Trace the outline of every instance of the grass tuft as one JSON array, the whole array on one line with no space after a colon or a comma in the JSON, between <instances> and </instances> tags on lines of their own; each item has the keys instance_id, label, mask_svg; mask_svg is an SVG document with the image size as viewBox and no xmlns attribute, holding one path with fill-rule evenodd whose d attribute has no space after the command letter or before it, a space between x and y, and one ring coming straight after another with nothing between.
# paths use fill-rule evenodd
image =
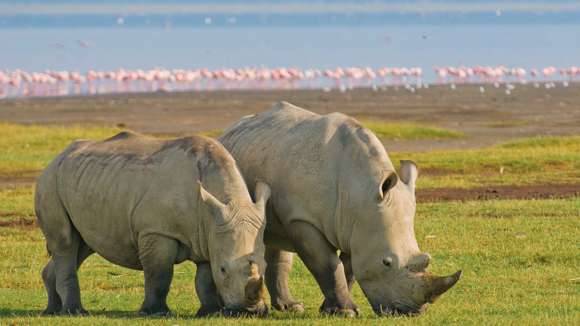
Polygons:
<instances>
[{"instance_id":1,"label":"grass tuft","mask_svg":"<svg viewBox=\"0 0 580 326\"><path fill-rule=\"evenodd\" d=\"M199 133L200 135L212 138L217 138L223 134L223 130L219 129L214 130L206 131Z\"/></svg>"},{"instance_id":2,"label":"grass tuft","mask_svg":"<svg viewBox=\"0 0 580 326\"><path fill-rule=\"evenodd\" d=\"M507 142L499 146L499 148L520 149L547 148L568 150L569 149L576 149L580 148L580 136L561 137L551 136L539 136L535 137L515 140L513 141Z\"/></svg>"},{"instance_id":3,"label":"grass tuft","mask_svg":"<svg viewBox=\"0 0 580 326\"><path fill-rule=\"evenodd\" d=\"M527 125L531 123L531 121L523 120L499 120L490 123L482 124L485 126L493 128L504 128Z\"/></svg>"},{"instance_id":4,"label":"grass tuft","mask_svg":"<svg viewBox=\"0 0 580 326\"><path fill-rule=\"evenodd\" d=\"M365 128L369 129L375 133L377 137L387 140L410 140L433 139L438 139L461 138L465 137L464 133L456 131L430 126L411 123L391 123L368 121L363 120L361 122Z\"/></svg>"}]
</instances>

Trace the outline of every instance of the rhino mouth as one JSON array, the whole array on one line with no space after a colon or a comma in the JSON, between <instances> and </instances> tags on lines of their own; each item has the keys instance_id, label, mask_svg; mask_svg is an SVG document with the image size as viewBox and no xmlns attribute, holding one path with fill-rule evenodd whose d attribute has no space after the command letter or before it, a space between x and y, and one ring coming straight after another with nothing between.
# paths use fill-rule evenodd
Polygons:
<instances>
[{"instance_id":1,"label":"rhino mouth","mask_svg":"<svg viewBox=\"0 0 580 326\"><path fill-rule=\"evenodd\" d=\"M224 307L222 310L222 315L226 317L233 317L237 318L244 317L267 317L269 313L268 306L262 301L254 305L241 307Z\"/></svg>"},{"instance_id":2,"label":"rhino mouth","mask_svg":"<svg viewBox=\"0 0 580 326\"><path fill-rule=\"evenodd\" d=\"M386 305L380 304L372 306L374 312L379 316L385 317L408 316L417 316L422 314L428 309L428 304L419 305L415 303L411 302L405 302L401 301L399 302L395 302L391 304Z\"/></svg>"}]
</instances>

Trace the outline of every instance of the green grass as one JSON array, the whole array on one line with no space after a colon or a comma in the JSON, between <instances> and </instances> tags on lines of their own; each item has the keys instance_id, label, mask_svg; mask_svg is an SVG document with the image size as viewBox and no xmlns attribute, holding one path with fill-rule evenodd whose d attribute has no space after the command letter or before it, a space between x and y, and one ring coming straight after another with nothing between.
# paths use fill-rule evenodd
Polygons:
<instances>
[{"instance_id":1,"label":"green grass","mask_svg":"<svg viewBox=\"0 0 580 326\"><path fill-rule=\"evenodd\" d=\"M268 320L192 319L199 304L194 291L194 265L188 262L178 266L168 302L177 316L167 319L142 319L135 315L144 294L142 273L114 266L94 254L81 269L80 276L84 304L93 315L87 318L47 318L37 316L47 302L40 275L41 269L48 260L41 232L36 227L0 226L0 324L104 324L108 325L143 324L278 324L376 324L386 322L411 325L452 324L506 324L569 325L580 324L580 242L580 198L553 200L521 200L433 203L419 205L416 220L416 235L422 249L431 253L435 259L431 270L445 274L462 267L464 275L459 284L437 302L422 317L380 319L374 316L360 289L355 287L353 295L364 316L354 320L321 317L317 311L322 299L320 290L304 266L298 260L291 276L291 286L296 297L305 301L307 315L300 317L274 312ZM419 179L418 188L450 186L468 187L493 184L544 184L548 182L578 183L580 176L580 136L523 139L485 149L418 153L390 153L392 160L414 159L425 172ZM0 175L35 175L72 140L80 138L103 139L119 131L111 128L47 127L0 124ZM0 222L33 220L33 187L0 189Z\"/></svg>"},{"instance_id":2,"label":"green grass","mask_svg":"<svg viewBox=\"0 0 580 326\"><path fill-rule=\"evenodd\" d=\"M223 131L224 130L218 129L215 130L205 131L198 134L208 137L213 138L217 138L222 135Z\"/></svg>"},{"instance_id":3,"label":"green grass","mask_svg":"<svg viewBox=\"0 0 580 326\"><path fill-rule=\"evenodd\" d=\"M418 179L418 188L459 187L465 188L490 185L516 185L574 183L580 183L580 136L569 136L567 137L537 137L518 140L483 149L437 151L414 153L388 153L395 163L402 159L411 159L418 163L420 169L424 169L426 174ZM430 175L430 170L437 172Z\"/></svg>"},{"instance_id":4,"label":"green grass","mask_svg":"<svg viewBox=\"0 0 580 326\"><path fill-rule=\"evenodd\" d=\"M17 188L4 189L0 190L0 222L4 221L5 222L17 219L34 219L34 212L32 204L33 198L33 187L19 187Z\"/></svg>"},{"instance_id":5,"label":"green grass","mask_svg":"<svg viewBox=\"0 0 580 326\"><path fill-rule=\"evenodd\" d=\"M120 131L114 128L92 127L82 126L62 127L31 126L12 124L0 123L0 175L35 175L42 169L60 152L69 144L73 141L79 139L103 139L111 136Z\"/></svg>"},{"instance_id":6,"label":"green grass","mask_svg":"<svg viewBox=\"0 0 580 326\"><path fill-rule=\"evenodd\" d=\"M527 125L531 123L531 121L523 120L500 120L489 123L481 124L488 127L497 128L504 128Z\"/></svg>"},{"instance_id":7,"label":"green grass","mask_svg":"<svg viewBox=\"0 0 580 326\"><path fill-rule=\"evenodd\" d=\"M104 139L114 135L122 130L116 128L77 126L58 127L52 126L24 125L0 123L0 147L2 150L0 153L0 175L23 176L35 176L59 153L63 150L72 142L79 139ZM200 133L202 135L215 138L222 134L222 130L212 130Z\"/></svg>"},{"instance_id":8,"label":"green grass","mask_svg":"<svg viewBox=\"0 0 580 326\"><path fill-rule=\"evenodd\" d=\"M458 324L501 324L572 325L580 323L580 253L579 249L580 227L580 198L566 200L506 201L432 203L419 205L416 220L416 234L421 248L434 256L434 262L431 268L434 272L448 273L462 267L464 275L459 284L432 306L425 315L415 318L390 318L388 322L407 325ZM101 324L180 324L267 324L276 323L293 324L312 323L332 325L339 323L352 324L375 324L388 321L375 317L359 288L355 287L354 298L362 311L362 317L354 320L321 317L317 312L322 296L318 287L304 266L298 260L291 275L291 286L296 297L305 301L307 314L301 318L275 311L268 320L229 320L221 318L206 320L194 320L193 315L199 305L194 290L194 266L190 263L178 264L168 303L177 316L167 319L139 319L136 313L143 296L142 273L115 266L94 255L81 267L80 278L84 305L94 315L86 318L51 318L37 316L47 302L39 273L48 259L39 229L2 227L0 233L0 324L53 324L70 323L86 325ZM0 197L0 208L8 207L17 214L26 215L30 213L32 203L12 205L5 203L10 197Z\"/></svg>"},{"instance_id":9,"label":"green grass","mask_svg":"<svg viewBox=\"0 0 580 326\"><path fill-rule=\"evenodd\" d=\"M387 140L411 140L434 139L438 139L461 138L466 136L460 132L436 127L423 125L412 123L390 123L362 120L361 122L364 126L372 131L380 138Z\"/></svg>"},{"instance_id":10,"label":"green grass","mask_svg":"<svg viewBox=\"0 0 580 326\"><path fill-rule=\"evenodd\" d=\"M580 177L580 135L567 137L541 137L518 140L488 148L468 150L452 150L412 153L394 152L389 154L395 164L401 159L412 159L416 161L423 172L418 181L418 188L460 187L465 188L498 185L519 185L579 183ZM91 127L62 127L28 126L9 124L0 124L0 175L23 176L35 176L60 152L73 140L82 138L95 139L103 139L120 131L113 128ZM455 132L414 125L400 124L387 127L381 123L368 122L376 125L375 131L378 135L386 137L387 132L393 133L395 138L414 139L429 134L432 139L438 133L451 135ZM219 129L201 134L212 137L220 135Z\"/></svg>"},{"instance_id":11,"label":"green grass","mask_svg":"<svg viewBox=\"0 0 580 326\"><path fill-rule=\"evenodd\" d=\"M413 123L390 123L362 120L361 122L363 126L371 130L380 138L390 140L414 140L459 138L465 137L465 134L457 131ZM223 130L216 129L214 130L203 132L201 134L209 137L218 138L223 132Z\"/></svg>"}]
</instances>

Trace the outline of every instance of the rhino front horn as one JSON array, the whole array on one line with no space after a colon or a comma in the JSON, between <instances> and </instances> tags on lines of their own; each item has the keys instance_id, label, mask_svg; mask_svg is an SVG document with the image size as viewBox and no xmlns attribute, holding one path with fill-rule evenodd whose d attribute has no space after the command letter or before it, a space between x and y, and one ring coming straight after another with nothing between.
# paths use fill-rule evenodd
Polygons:
<instances>
[{"instance_id":1,"label":"rhino front horn","mask_svg":"<svg viewBox=\"0 0 580 326\"><path fill-rule=\"evenodd\" d=\"M251 278L245 288L245 292L247 303L252 304L264 299L265 295L265 291L264 280L263 276L258 277L260 278L255 279Z\"/></svg>"},{"instance_id":2,"label":"rhino front horn","mask_svg":"<svg viewBox=\"0 0 580 326\"><path fill-rule=\"evenodd\" d=\"M438 297L447 291L457 283L460 278L462 274L461 269L455 273L451 275L443 277L436 277L432 279L430 286L430 290L427 296L427 301L431 303L435 301Z\"/></svg>"}]
</instances>

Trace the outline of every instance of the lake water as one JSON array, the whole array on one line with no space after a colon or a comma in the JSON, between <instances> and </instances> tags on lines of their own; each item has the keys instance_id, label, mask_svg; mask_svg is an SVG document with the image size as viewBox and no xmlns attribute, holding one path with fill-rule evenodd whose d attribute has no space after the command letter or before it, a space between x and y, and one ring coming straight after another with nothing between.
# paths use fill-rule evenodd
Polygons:
<instances>
[{"instance_id":1,"label":"lake water","mask_svg":"<svg viewBox=\"0 0 580 326\"><path fill-rule=\"evenodd\" d=\"M175 68L214 68L254 66L316 68L332 68L338 66L418 66L423 68L428 78L432 78L432 66L479 65L499 65L532 67L580 65L580 24L531 24L497 25L476 24L438 25L417 24L402 26L387 25L371 26L248 26L200 28L196 27L92 27L58 28L42 26L38 27L0 28L0 70L24 69L31 71L42 71L46 69L63 69L83 71L90 69L140 68L144 69L156 67Z\"/></svg>"}]
</instances>

